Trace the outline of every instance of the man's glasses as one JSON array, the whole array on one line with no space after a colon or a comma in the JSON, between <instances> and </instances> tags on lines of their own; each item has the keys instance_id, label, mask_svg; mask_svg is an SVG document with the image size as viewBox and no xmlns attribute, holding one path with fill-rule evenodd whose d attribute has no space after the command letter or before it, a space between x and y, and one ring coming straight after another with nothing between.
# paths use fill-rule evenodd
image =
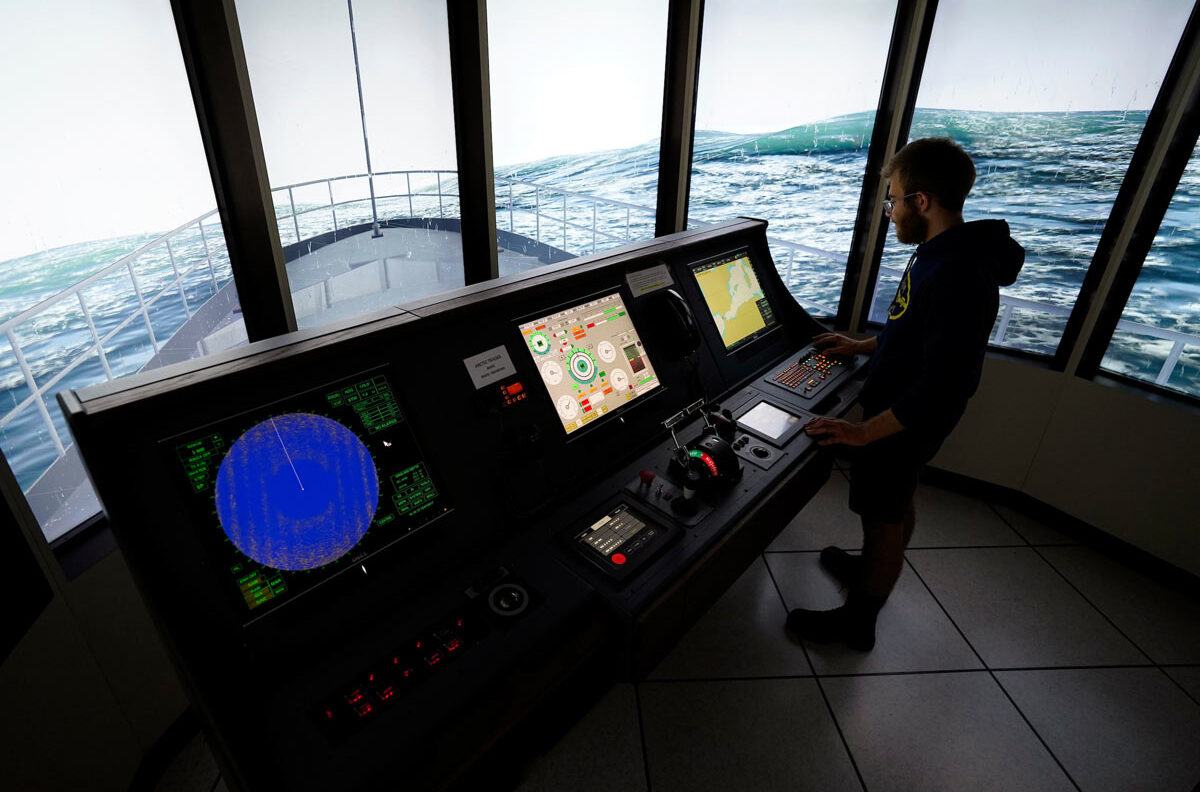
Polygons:
<instances>
[{"instance_id":1,"label":"man's glasses","mask_svg":"<svg viewBox=\"0 0 1200 792\"><path fill-rule=\"evenodd\" d=\"M923 191L917 191L905 195L898 199L887 198L883 202L883 207L885 214L889 215L893 212L896 202L904 200L919 194Z\"/></svg>"}]
</instances>

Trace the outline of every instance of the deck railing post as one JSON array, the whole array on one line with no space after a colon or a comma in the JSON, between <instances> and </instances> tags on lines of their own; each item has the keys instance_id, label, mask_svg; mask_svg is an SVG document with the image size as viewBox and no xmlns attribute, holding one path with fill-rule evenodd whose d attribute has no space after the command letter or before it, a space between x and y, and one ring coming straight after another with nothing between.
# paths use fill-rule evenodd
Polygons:
<instances>
[{"instance_id":1,"label":"deck railing post","mask_svg":"<svg viewBox=\"0 0 1200 792\"><path fill-rule=\"evenodd\" d=\"M94 345L97 350L107 380L111 381L113 377L107 358L105 351L102 344L92 317L86 305L82 291L76 291L81 310L93 337Z\"/></svg>"},{"instance_id":2,"label":"deck railing post","mask_svg":"<svg viewBox=\"0 0 1200 792\"><path fill-rule=\"evenodd\" d=\"M203 245L211 282L214 290L214 296L219 289L215 275L215 270L212 262L211 253L207 241L206 235L203 228L202 219L197 224Z\"/></svg>"},{"instance_id":3,"label":"deck railing post","mask_svg":"<svg viewBox=\"0 0 1200 792\"><path fill-rule=\"evenodd\" d=\"M298 224L298 217L296 210L294 199L293 188L289 186L288 191L289 201L295 234L296 236L296 243L298 244L301 240Z\"/></svg>"},{"instance_id":4,"label":"deck railing post","mask_svg":"<svg viewBox=\"0 0 1200 792\"><path fill-rule=\"evenodd\" d=\"M631 238L630 235L630 210L627 206L626 210L625 229L625 238L627 241Z\"/></svg>"},{"instance_id":5,"label":"deck railing post","mask_svg":"<svg viewBox=\"0 0 1200 792\"><path fill-rule=\"evenodd\" d=\"M510 181L508 184L508 204L509 226L509 232L514 232L513 192L513 186Z\"/></svg>"},{"instance_id":6,"label":"deck railing post","mask_svg":"<svg viewBox=\"0 0 1200 792\"><path fill-rule=\"evenodd\" d=\"M192 312L188 303L182 281L177 266L169 238L166 238L165 243L174 275L174 279L183 307L188 318L192 317Z\"/></svg>"},{"instance_id":7,"label":"deck railing post","mask_svg":"<svg viewBox=\"0 0 1200 792\"><path fill-rule=\"evenodd\" d=\"M158 354L159 348L148 313L147 307L137 278L132 266L132 262L127 262L126 267L131 279L144 321L154 352Z\"/></svg>"},{"instance_id":8,"label":"deck railing post","mask_svg":"<svg viewBox=\"0 0 1200 792\"><path fill-rule=\"evenodd\" d=\"M12 330L8 329L6 333L11 348L21 369L30 392L34 395L39 412L56 447L57 453L61 458L65 453L65 448L50 415L40 390L37 386L31 370Z\"/></svg>"},{"instance_id":9,"label":"deck railing post","mask_svg":"<svg viewBox=\"0 0 1200 792\"><path fill-rule=\"evenodd\" d=\"M563 249L565 252L568 248L567 239L567 195L564 191L563 196Z\"/></svg>"},{"instance_id":10,"label":"deck railing post","mask_svg":"<svg viewBox=\"0 0 1200 792\"><path fill-rule=\"evenodd\" d=\"M594 200L592 203L592 252L595 254L596 250L597 218L597 204Z\"/></svg>"},{"instance_id":11,"label":"deck railing post","mask_svg":"<svg viewBox=\"0 0 1200 792\"><path fill-rule=\"evenodd\" d=\"M1014 306L1012 303L1004 302L1002 311L999 325L998 325L995 338L992 343L997 345L1002 343L1006 335L1010 321Z\"/></svg>"},{"instance_id":12,"label":"deck railing post","mask_svg":"<svg viewBox=\"0 0 1200 792\"><path fill-rule=\"evenodd\" d=\"M535 186L535 242L540 243L540 188Z\"/></svg>"},{"instance_id":13,"label":"deck railing post","mask_svg":"<svg viewBox=\"0 0 1200 792\"><path fill-rule=\"evenodd\" d=\"M443 205L443 198L441 176L441 172L439 171L435 173L437 181L438 200L439 208L439 218L442 218L444 214Z\"/></svg>"},{"instance_id":14,"label":"deck railing post","mask_svg":"<svg viewBox=\"0 0 1200 792\"><path fill-rule=\"evenodd\" d=\"M1177 339L1174 344L1171 351L1165 360L1155 380L1156 384L1161 386L1167 384L1173 371L1176 366L1184 348L1185 344L1183 339Z\"/></svg>"},{"instance_id":15,"label":"deck railing post","mask_svg":"<svg viewBox=\"0 0 1200 792\"><path fill-rule=\"evenodd\" d=\"M332 180L326 180L329 202L333 223L335 238L339 228L336 212L336 207L332 191Z\"/></svg>"},{"instance_id":16,"label":"deck railing post","mask_svg":"<svg viewBox=\"0 0 1200 792\"><path fill-rule=\"evenodd\" d=\"M405 171L406 183L406 188L409 207L409 218L415 217L413 205L413 197L411 183L411 172Z\"/></svg>"}]
</instances>

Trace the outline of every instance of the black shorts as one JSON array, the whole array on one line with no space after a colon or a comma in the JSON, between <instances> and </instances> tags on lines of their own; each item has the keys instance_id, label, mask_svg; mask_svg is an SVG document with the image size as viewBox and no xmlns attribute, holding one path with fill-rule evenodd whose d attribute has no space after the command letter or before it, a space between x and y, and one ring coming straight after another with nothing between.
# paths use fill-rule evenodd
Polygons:
<instances>
[{"instance_id":1,"label":"black shorts","mask_svg":"<svg viewBox=\"0 0 1200 792\"><path fill-rule=\"evenodd\" d=\"M920 470L932 455L922 452L900 434L864 446L846 449L851 460L849 507L866 521L892 523L901 523L911 503L918 483Z\"/></svg>"}]
</instances>

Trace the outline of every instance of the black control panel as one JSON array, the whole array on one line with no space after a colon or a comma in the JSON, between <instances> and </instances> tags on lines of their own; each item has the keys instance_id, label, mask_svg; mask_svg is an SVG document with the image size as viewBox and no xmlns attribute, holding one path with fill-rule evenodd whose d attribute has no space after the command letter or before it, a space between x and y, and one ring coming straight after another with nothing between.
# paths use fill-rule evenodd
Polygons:
<instances>
[{"instance_id":1,"label":"black control panel","mask_svg":"<svg viewBox=\"0 0 1200 792\"><path fill-rule=\"evenodd\" d=\"M854 361L840 356L836 356L810 349L805 351L796 359L772 372L766 380L773 385L808 400L817 400L831 391L844 376L854 368Z\"/></svg>"},{"instance_id":2,"label":"black control panel","mask_svg":"<svg viewBox=\"0 0 1200 792\"><path fill-rule=\"evenodd\" d=\"M802 430L817 415L842 415L854 405L863 359L836 359L810 349L811 338L824 331L791 297L772 263L763 221L743 220L658 239L401 306L350 329L305 334L59 396L122 551L210 730L230 790L372 790L402 778L411 789L440 788L495 757L489 747L542 717L543 708L597 681L636 678L648 672L828 478L831 461Z\"/></svg>"}]
</instances>

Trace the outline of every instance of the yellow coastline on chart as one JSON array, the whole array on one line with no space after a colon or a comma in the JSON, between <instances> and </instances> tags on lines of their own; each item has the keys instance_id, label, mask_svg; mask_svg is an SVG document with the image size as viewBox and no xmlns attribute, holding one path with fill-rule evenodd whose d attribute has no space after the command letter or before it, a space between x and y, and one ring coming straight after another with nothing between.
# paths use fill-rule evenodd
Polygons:
<instances>
[{"instance_id":1,"label":"yellow coastline on chart","mask_svg":"<svg viewBox=\"0 0 1200 792\"><path fill-rule=\"evenodd\" d=\"M697 279L723 341L729 347L766 327L766 322L756 302L763 298L763 293L748 257L741 257L727 264L697 273Z\"/></svg>"}]
</instances>

